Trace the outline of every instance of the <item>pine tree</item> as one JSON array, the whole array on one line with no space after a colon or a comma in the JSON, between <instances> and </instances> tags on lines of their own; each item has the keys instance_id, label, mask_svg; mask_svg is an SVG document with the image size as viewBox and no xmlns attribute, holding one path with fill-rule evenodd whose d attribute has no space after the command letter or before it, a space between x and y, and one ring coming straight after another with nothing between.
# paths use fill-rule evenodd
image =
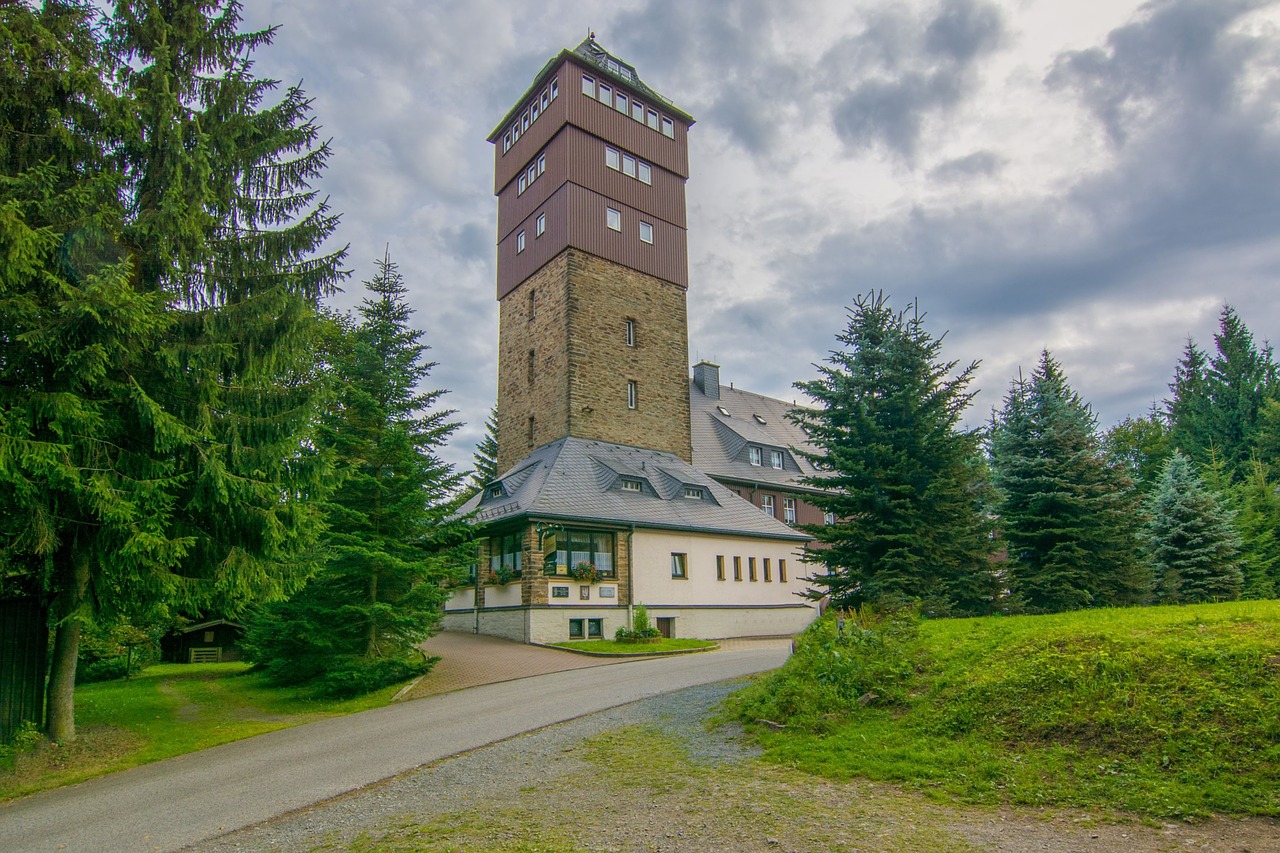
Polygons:
<instances>
[{"instance_id":1,"label":"pine tree","mask_svg":"<svg viewBox=\"0 0 1280 853\"><path fill-rule=\"evenodd\" d=\"M1156 601L1163 603L1192 603L1233 599L1239 596L1242 578L1238 561L1239 541L1231 522L1231 515L1205 486L1186 456L1176 451L1166 463L1157 489L1149 496L1147 507L1149 518L1143 532L1144 543L1154 571L1154 590Z\"/></svg>"},{"instance_id":2,"label":"pine tree","mask_svg":"<svg viewBox=\"0 0 1280 853\"><path fill-rule=\"evenodd\" d=\"M956 371L956 362L940 361L941 340L929 336L918 313L893 312L881 292L856 298L845 330L836 336L840 348L831 352L817 379L796 384L817 406L799 410L792 416L806 431L817 452L804 454L821 472L805 482L824 491L813 502L836 517L837 523L805 528L826 547L811 551L812 559L825 564L828 573L812 577L815 587L828 593L837 606L855 606L865 602L919 601L935 612L985 612L991 609L998 589L989 562L989 524L983 509L977 433L960 428L960 421L973 395L967 390L977 363Z\"/></svg>"},{"instance_id":3,"label":"pine tree","mask_svg":"<svg viewBox=\"0 0 1280 853\"><path fill-rule=\"evenodd\" d=\"M22 262L5 266L1 475L13 494L5 562L23 564L55 603L55 643L49 683L48 734L58 740L74 737L73 685L81 626L96 616L154 617L171 609L214 609L230 616L252 600L286 594L311 570L309 551L318 527L310 499L322 489L323 466L303 441L314 411L314 299L339 280L341 253L313 257L337 222L307 188L325 162L305 97L294 88L274 107L262 106L273 85L249 74L251 50L269 43L271 31L240 35L237 3L119 2L100 41L91 8L53 0L36 16L22 16L26 4L6 5L4 23L20 22L19 62L4 65L8 120L25 123L0 143L15 193L7 198L5 254Z\"/></svg>"},{"instance_id":4,"label":"pine tree","mask_svg":"<svg viewBox=\"0 0 1280 853\"><path fill-rule=\"evenodd\" d=\"M360 692L424 671L430 662L416 649L439 621L444 595L440 584L454 564L446 546L467 528L449 520L462 478L437 455L458 425L450 419L455 412L437 407L443 392L418 390L435 365L424 360L422 333L411 328L404 281L388 254L378 265L378 274L365 284L370 294L358 309L359 321L342 318L343 331L331 354L332 404L325 410L316 439L320 447L333 455L340 484L325 505L327 564L289 601L267 607L251 624L250 655L280 682L319 679L334 692Z\"/></svg>"},{"instance_id":5,"label":"pine tree","mask_svg":"<svg viewBox=\"0 0 1280 853\"><path fill-rule=\"evenodd\" d=\"M1148 593L1150 578L1137 559L1132 482L1104 459L1096 433L1096 419L1089 408L1069 386L1060 367L1046 349L1030 380L1015 380L991 429L990 452L995 484L1000 493L999 512L1004 536L1008 544L1011 587L1025 605L1037 613L1142 602Z\"/></svg>"},{"instance_id":6,"label":"pine tree","mask_svg":"<svg viewBox=\"0 0 1280 853\"><path fill-rule=\"evenodd\" d=\"M498 448L496 438L497 431L496 406L490 411L485 424L486 431L485 436L477 445L473 456L475 467L472 476L472 494L481 490L496 479L499 473L497 469L497 454Z\"/></svg>"},{"instance_id":7,"label":"pine tree","mask_svg":"<svg viewBox=\"0 0 1280 853\"><path fill-rule=\"evenodd\" d=\"M1248 467L1246 475L1241 482L1232 487L1227 505L1236 513L1234 523L1241 544L1240 557L1242 576L1240 596L1247 599L1268 599L1280 597L1280 493L1261 461L1253 460Z\"/></svg>"}]
</instances>

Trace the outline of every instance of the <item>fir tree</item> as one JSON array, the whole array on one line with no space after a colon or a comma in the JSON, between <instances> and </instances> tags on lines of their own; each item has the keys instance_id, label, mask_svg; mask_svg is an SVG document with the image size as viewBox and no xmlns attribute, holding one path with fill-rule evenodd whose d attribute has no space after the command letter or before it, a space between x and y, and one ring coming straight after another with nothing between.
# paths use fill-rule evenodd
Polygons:
<instances>
[{"instance_id":1,"label":"fir tree","mask_svg":"<svg viewBox=\"0 0 1280 853\"><path fill-rule=\"evenodd\" d=\"M1162 603L1191 603L1234 599L1239 596L1242 578L1238 560L1239 542L1229 513L1206 487L1187 458L1176 451L1166 463L1157 489L1149 496L1147 507L1149 519L1143 532L1143 540L1154 571L1154 591L1156 600Z\"/></svg>"},{"instance_id":2,"label":"fir tree","mask_svg":"<svg viewBox=\"0 0 1280 853\"><path fill-rule=\"evenodd\" d=\"M455 412L437 407L443 392L419 390L435 364L424 360L422 333L411 328L404 281L388 254L378 265L378 274L365 284L370 294L358 308L359 322L343 319L343 332L332 352L333 402L322 415L317 444L332 455L341 483L324 506L328 528L325 539L328 561L291 600L267 607L252 623L250 653L278 681L322 680L328 688L337 692L365 691L425 670L429 663L417 648L439 621L444 595L440 584L454 564L446 547L467 528L448 519L462 478L437 455L458 425L450 419Z\"/></svg>"},{"instance_id":3,"label":"fir tree","mask_svg":"<svg viewBox=\"0 0 1280 853\"><path fill-rule=\"evenodd\" d=\"M497 454L498 448L496 438L497 431L496 406L490 411L485 424L485 436L477 445L473 456L475 467L472 476L472 493L478 492L496 479L499 473L497 469Z\"/></svg>"},{"instance_id":4,"label":"fir tree","mask_svg":"<svg viewBox=\"0 0 1280 853\"><path fill-rule=\"evenodd\" d=\"M1274 481L1269 476L1265 465L1254 459L1248 467L1246 476L1231 489L1227 506L1235 511L1234 524L1241 544L1240 557L1242 576L1240 596L1247 599L1270 599L1280 596L1280 494Z\"/></svg>"},{"instance_id":5,"label":"fir tree","mask_svg":"<svg viewBox=\"0 0 1280 853\"><path fill-rule=\"evenodd\" d=\"M793 417L806 431L817 452L804 454L821 472L805 482L824 491L813 502L837 518L836 524L805 528L826 547L811 551L811 558L826 565L827 574L815 574L811 582L840 606L855 606L864 602L920 601L934 612L986 612L992 608L997 585L989 564L989 523L983 509L977 432L962 429L959 422L973 395L967 390L977 363L955 372L956 363L940 360L941 340L930 337L918 312L908 315L891 310L882 292L857 298L845 330L836 336L841 348L831 352L817 379L795 385L817 404L814 408L797 410Z\"/></svg>"},{"instance_id":6,"label":"fir tree","mask_svg":"<svg viewBox=\"0 0 1280 853\"><path fill-rule=\"evenodd\" d=\"M999 511L1003 533L1008 544L1011 587L1024 604L1033 611L1050 612L1088 607L1141 603L1148 593L1150 579L1137 560L1131 480L1105 460L1096 433L1096 417L1068 384L1061 368L1046 349L1031 379L1014 382L994 423L990 439L990 453L996 488L1000 491Z\"/></svg>"}]
</instances>

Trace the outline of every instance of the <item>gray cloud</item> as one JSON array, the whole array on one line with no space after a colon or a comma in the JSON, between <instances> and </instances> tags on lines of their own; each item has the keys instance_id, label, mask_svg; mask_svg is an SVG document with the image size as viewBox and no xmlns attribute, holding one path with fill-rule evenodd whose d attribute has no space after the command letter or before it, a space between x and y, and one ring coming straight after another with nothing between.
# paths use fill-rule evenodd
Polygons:
<instances>
[{"instance_id":1,"label":"gray cloud","mask_svg":"<svg viewBox=\"0 0 1280 853\"><path fill-rule=\"evenodd\" d=\"M1007 158L993 151L984 150L975 152L963 157L947 160L930 170L929 177L940 182L957 182L976 177L988 177L996 174L1008 163Z\"/></svg>"}]
</instances>

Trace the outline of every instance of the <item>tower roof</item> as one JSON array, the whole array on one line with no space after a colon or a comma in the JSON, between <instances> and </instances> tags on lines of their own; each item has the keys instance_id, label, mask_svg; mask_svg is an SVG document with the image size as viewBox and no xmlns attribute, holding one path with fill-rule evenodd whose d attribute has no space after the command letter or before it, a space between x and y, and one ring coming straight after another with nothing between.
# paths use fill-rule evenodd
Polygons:
<instances>
[{"instance_id":1,"label":"tower roof","mask_svg":"<svg viewBox=\"0 0 1280 853\"><path fill-rule=\"evenodd\" d=\"M693 117L676 106L669 100L643 82L634 67L606 51L592 36L587 38L575 48L562 50L545 64L535 76L531 84L503 117L488 137L491 142L499 138L504 130L531 94L542 87L549 76L566 58L571 58L589 68L597 69L621 85L629 88L642 97L661 104L665 110L689 125L695 124Z\"/></svg>"}]
</instances>

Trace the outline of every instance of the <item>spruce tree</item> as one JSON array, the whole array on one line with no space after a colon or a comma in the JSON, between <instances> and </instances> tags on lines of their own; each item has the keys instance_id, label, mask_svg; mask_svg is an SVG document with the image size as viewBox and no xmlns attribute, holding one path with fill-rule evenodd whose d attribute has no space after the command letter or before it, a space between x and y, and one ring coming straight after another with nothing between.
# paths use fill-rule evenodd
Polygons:
<instances>
[{"instance_id":1,"label":"spruce tree","mask_svg":"<svg viewBox=\"0 0 1280 853\"><path fill-rule=\"evenodd\" d=\"M1165 462L1172 451L1169 442L1169 434L1165 417L1153 408L1144 418L1127 417L1107 431L1103 439L1103 448L1109 464L1124 472L1134 483L1140 493L1145 494L1151 491L1157 484Z\"/></svg>"},{"instance_id":2,"label":"spruce tree","mask_svg":"<svg viewBox=\"0 0 1280 853\"><path fill-rule=\"evenodd\" d=\"M1280 597L1280 493L1275 482L1268 474L1266 467L1260 461L1252 460L1243 479L1232 487L1226 505L1235 512L1234 524L1241 544L1240 561L1242 576L1240 596L1247 599L1269 599Z\"/></svg>"},{"instance_id":3,"label":"spruce tree","mask_svg":"<svg viewBox=\"0 0 1280 853\"><path fill-rule=\"evenodd\" d=\"M976 463L980 436L959 425L973 394L967 390L977 363L956 371L957 362L940 360L941 340L930 337L917 310L909 315L891 310L882 292L856 298L845 330L837 335L838 349L831 352L817 379L795 384L817 404L794 412L793 419L803 427L817 451L803 454L821 472L804 482L822 489L813 502L837 519L835 524L804 528L826 547L811 550L810 557L827 568L810 579L819 593L828 593L836 606L915 601L935 612L988 612L992 607L998 588L989 563L989 524L983 509L982 467Z\"/></svg>"},{"instance_id":4,"label":"spruce tree","mask_svg":"<svg viewBox=\"0 0 1280 853\"><path fill-rule=\"evenodd\" d=\"M1015 380L992 427L989 449L995 484L1000 493L999 512L1002 531L1008 546L1010 584L1026 608L1036 612L1051 612L1089 607L1141 603L1146 597L1151 579L1137 559L1132 482L1104 458L1096 432L1096 417L1069 385L1060 367L1046 349L1030 380Z\"/></svg>"},{"instance_id":5,"label":"spruce tree","mask_svg":"<svg viewBox=\"0 0 1280 853\"><path fill-rule=\"evenodd\" d=\"M481 490L496 479L499 473L497 469L497 454L498 448L496 438L497 431L496 406L490 412L485 423L485 437L477 444L473 457L475 464L471 480L472 494Z\"/></svg>"},{"instance_id":6,"label":"spruce tree","mask_svg":"<svg viewBox=\"0 0 1280 853\"><path fill-rule=\"evenodd\" d=\"M1192 603L1235 599L1239 596L1242 579L1238 558L1239 542L1230 514L1207 488L1186 456L1176 450L1166 464L1157 489L1147 498L1148 519L1142 537L1154 572L1154 596L1159 603Z\"/></svg>"},{"instance_id":7,"label":"spruce tree","mask_svg":"<svg viewBox=\"0 0 1280 853\"><path fill-rule=\"evenodd\" d=\"M340 318L341 332L331 352L332 403L323 411L316 444L332 456L340 485L323 505L328 529L324 539L327 562L304 588L287 601L266 607L251 623L249 654L279 681L319 680L334 692L360 692L425 671L430 662L416 649L439 622L444 596L441 584L456 563L448 547L468 528L450 519L462 478L438 454L459 424L452 421L453 411L437 407L443 392L420 390L435 363L425 361L421 332L411 328L404 280L389 256L378 262L378 274L365 284L370 294L358 309L358 319Z\"/></svg>"},{"instance_id":8,"label":"spruce tree","mask_svg":"<svg viewBox=\"0 0 1280 853\"><path fill-rule=\"evenodd\" d=\"M73 686L81 626L91 619L213 609L230 616L252 600L286 594L311 570L309 552L318 527L310 499L323 489L323 468L304 440L314 411L314 300L339 280L341 254L314 256L336 223L307 187L325 163L305 97L293 88L274 106L263 106L273 84L251 76L249 53L270 41L271 31L238 34L239 6L234 3L119 2L100 40L91 7L54 1L24 17L25 3L5 6L3 23L17 22L16 63L5 63L4 117L5 180L13 179L5 240L3 398L0 402L0 476L13 490L5 563L25 565L54 604L55 638L49 683L48 734L58 740L74 737Z\"/></svg>"}]
</instances>

